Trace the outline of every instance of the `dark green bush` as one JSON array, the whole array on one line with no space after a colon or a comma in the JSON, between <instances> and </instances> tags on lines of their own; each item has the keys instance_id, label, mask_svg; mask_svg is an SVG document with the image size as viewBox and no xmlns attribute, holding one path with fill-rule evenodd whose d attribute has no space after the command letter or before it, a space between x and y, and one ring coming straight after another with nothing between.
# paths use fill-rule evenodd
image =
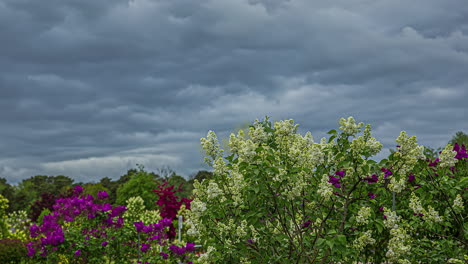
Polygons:
<instances>
[{"instance_id":1,"label":"dark green bush","mask_svg":"<svg viewBox=\"0 0 468 264\"><path fill-rule=\"evenodd\" d=\"M0 239L0 263L4 264L11 263L21 263L21 261L26 259L27 257L27 249L24 241L17 239L3 238L5 239Z\"/></svg>"}]
</instances>

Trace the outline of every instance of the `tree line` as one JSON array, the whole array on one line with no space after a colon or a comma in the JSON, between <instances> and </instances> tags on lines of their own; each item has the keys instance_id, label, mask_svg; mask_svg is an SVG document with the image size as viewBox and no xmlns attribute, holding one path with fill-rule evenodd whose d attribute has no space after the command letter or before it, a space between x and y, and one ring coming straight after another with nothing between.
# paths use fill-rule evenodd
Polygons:
<instances>
[{"instance_id":1,"label":"tree line","mask_svg":"<svg viewBox=\"0 0 468 264\"><path fill-rule=\"evenodd\" d=\"M137 164L137 168L129 169L126 174L115 180L108 177L104 177L98 182L75 182L72 178L62 175L53 176L43 175L38 175L22 180L18 185L10 185L5 178L0 178L0 194L9 201L8 207L6 213L22 210L25 210L32 221L37 221L38 218L52 209L55 199L68 197L72 195L74 186L79 185L83 187L85 194L90 194L96 197L98 191L106 191L109 195L108 202L114 205L126 205L127 199L137 196L142 197L145 203L146 208L151 209L155 209L157 196L152 190L158 190L160 185L166 182L180 188L178 195L180 197L190 198L193 188L193 184L196 179L200 181L211 176L211 172L203 170L199 171L187 180L183 177L177 174L169 168L165 168L159 169L155 172L146 171L143 166Z\"/></svg>"}]
</instances>

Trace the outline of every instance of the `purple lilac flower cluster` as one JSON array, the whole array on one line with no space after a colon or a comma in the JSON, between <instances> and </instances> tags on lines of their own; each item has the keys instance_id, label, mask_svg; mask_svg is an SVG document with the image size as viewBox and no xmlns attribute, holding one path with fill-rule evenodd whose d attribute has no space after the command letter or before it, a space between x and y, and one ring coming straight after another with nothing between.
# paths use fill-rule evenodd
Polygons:
<instances>
[{"instance_id":1,"label":"purple lilac flower cluster","mask_svg":"<svg viewBox=\"0 0 468 264\"><path fill-rule=\"evenodd\" d=\"M341 184L340 183L341 179L345 176L345 171L342 170L340 171L335 172L335 175L329 176L329 180L328 182L333 184L333 186L337 188L341 188ZM336 176L338 177L335 177Z\"/></svg>"}]
</instances>

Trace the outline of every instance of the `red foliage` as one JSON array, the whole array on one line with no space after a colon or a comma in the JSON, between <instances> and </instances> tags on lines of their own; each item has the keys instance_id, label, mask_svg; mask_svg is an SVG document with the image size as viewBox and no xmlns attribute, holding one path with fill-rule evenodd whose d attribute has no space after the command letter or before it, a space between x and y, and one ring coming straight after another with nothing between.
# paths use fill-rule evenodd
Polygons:
<instances>
[{"instance_id":1,"label":"red foliage","mask_svg":"<svg viewBox=\"0 0 468 264\"><path fill-rule=\"evenodd\" d=\"M156 193L160 197L156 203L156 204L161 207L160 212L160 216L163 218L168 218L173 220L177 219L177 213L182 205L185 204L186 208L190 210L190 203L192 200L185 198L181 198L173 194L182 190L180 186L176 190L174 185L169 186L169 182L165 182L165 183L159 186L159 190L153 190L152 192ZM175 227L171 226L168 234L171 239L175 238Z\"/></svg>"}]
</instances>

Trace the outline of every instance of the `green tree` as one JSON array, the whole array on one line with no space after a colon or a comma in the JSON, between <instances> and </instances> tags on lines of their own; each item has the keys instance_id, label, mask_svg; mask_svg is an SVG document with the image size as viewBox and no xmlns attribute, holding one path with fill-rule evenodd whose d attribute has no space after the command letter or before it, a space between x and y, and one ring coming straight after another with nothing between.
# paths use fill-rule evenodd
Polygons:
<instances>
[{"instance_id":1,"label":"green tree","mask_svg":"<svg viewBox=\"0 0 468 264\"><path fill-rule=\"evenodd\" d=\"M459 145L464 145L468 147L468 135L461 131L458 131L452 138L449 142L449 144L454 145L456 142Z\"/></svg>"},{"instance_id":2,"label":"green tree","mask_svg":"<svg viewBox=\"0 0 468 264\"><path fill-rule=\"evenodd\" d=\"M72 187L74 180L66 176L61 175L55 176L38 175L22 180L15 189L14 196L11 201L11 211L22 210L29 210L30 206L35 200L39 199L42 193L62 194Z\"/></svg>"},{"instance_id":3,"label":"green tree","mask_svg":"<svg viewBox=\"0 0 468 264\"><path fill-rule=\"evenodd\" d=\"M154 176L156 175L140 169L136 174L132 174L130 179L122 185L118 187L116 194L116 204L121 205L125 205L127 200L132 197L140 196L144 201L145 207L151 210L156 208L155 202L158 197L153 193L151 191L158 189L159 184L158 180L159 178Z\"/></svg>"},{"instance_id":4,"label":"green tree","mask_svg":"<svg viewBox=\"0 0 468 264\"><path fill-rule=\"evenodd\" d=\"M12 201L14 198L14 193L15 191L13 186L7 183L7 180L4 178L0 178L0 195L4 195L3 196L10 201ZM7 212L10 212L11 208L10 206L7 210Z\"/></svg>"},{"instance_id":5,"label":"green tree","mask_svg":"<svg viewBox=\"0 0 468 264\"><path fill-rule=\"evenodd\" d=\"M213 172L208 171L204 170L199 170L195 175L190 178L189 182L190 182L192 185L194 181L197 180L200 182L205 179L211 179L213 175Z\"/></svg>"},{"instance_id":6,"label":"green tree","mask_svg":"<svg viewBox=\"0 0 468 264\"><path fill-rule=\"evenodd\" d=\"M4 196L0 194L0 239L3 238L7 237L9 233L8 230L7 226L5 222L6 216L6 210L8 207L9 200L4 197Z\"/></svg>"},{"instance_id":7,"label":"green tree","mask_svg":"<svg viewBox=\"0 0 468 264\"><path fill-rule=\"evenodd\" d=\"M174 173L172 176L167 179L167 183L168 181L169 185L173 185L177 188L181 188L182 190L178 192L177 191L177 196L185 198L189 198L192 194L193 187L193 183L189 183L186 179L181 176L177 175Z\"/></svg>"},{"instance_id":8,"label":"green tree","mask_svg":"<svg viewBox=\"0 0 468 264\"><path fill-rule=\"evenodd\" d=\"M88 183L84 185L83 184L84 192L82 193L87 194L89 194L96 198L98 194L98 192L102 191L106 191L109 195L109 189L105 188L102 183ZM106 202L108 202L107 200Z\"/></svg>"}]
</instances>

